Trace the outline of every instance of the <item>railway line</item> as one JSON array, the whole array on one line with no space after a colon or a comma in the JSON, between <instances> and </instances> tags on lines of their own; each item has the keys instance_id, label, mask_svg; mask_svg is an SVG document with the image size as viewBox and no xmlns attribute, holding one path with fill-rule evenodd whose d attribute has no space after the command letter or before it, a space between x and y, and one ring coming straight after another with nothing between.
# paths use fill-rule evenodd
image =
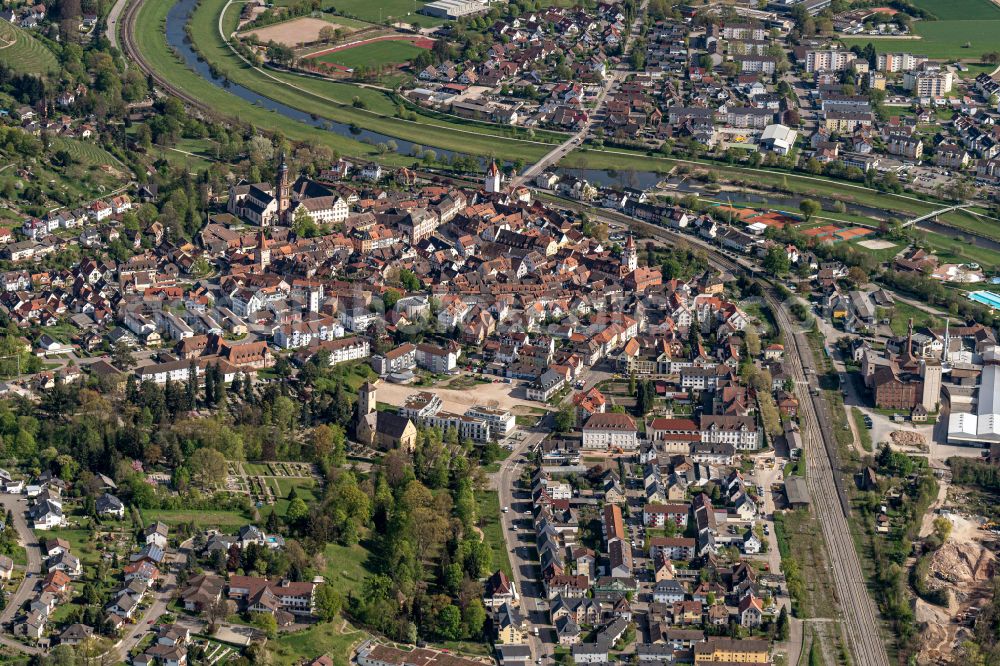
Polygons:
<instances>
[{"instance_id":1,"label":"railway line","mask_svg":"<svg viewBox=\"0 0 1000 666\"><path fill-rule=\"evenodd\" d=\"M121 14L118 24L120 26L122 47L130 62L134 62L146 75L150 77L161 90L180 99L207 116L221 120L226 118L197 98L170 83L146 61L137 45L135 37L135 25L138 14L143 4L143 0L126 0L127 4Z\"/></svg>"},{"instance_id":2,"label":"railway line","mask_svg":"<svg viewBox=\"0 0 1000 666\"><path fill-rule=\"evenodd\" d=\"M785 334L787 364L800 398L800 419L805 450L807 470L806 478L812 501L827 549L836 600L842 615L853 663L869 666L889 666L889 659L874 602L869 593L848 523L850 508L843 482L838 473L836 444L827 407L822 395L813 395L811 389L818 386L812 350L806 338L782 306L772 285L764 279L756 278L764 290L764 297ZM748 268L702 240L612 211L596 210L559 199L558 205L637 230L659 241L672 245L683 243L702 248L707 252L710 265L728 271L744 271Z\"/></svg>"}]
</instances>

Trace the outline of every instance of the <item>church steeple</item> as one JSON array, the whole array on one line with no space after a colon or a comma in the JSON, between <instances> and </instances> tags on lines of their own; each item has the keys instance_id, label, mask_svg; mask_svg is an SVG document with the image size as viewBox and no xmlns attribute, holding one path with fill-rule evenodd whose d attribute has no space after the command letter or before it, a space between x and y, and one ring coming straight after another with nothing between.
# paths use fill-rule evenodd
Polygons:
<instances>
[{"instance_id":1,"label":"church steeple","mask_svg":"<svg viewBox=\"0 0 1000 666\"><path fill-rule=\"evenodd\" d=\"M485 176L484 188L487 193L497 193L501 191L501 173L495 161L491 161L491 162Z\"/></svg>"},{"instance_id":2,"label":"church steeple","mask_svg":"<svg viewBox=\"0 0 1000 666\"><path fill-rule=\"evenodd\" d=\"M270 242L266 237L264 229L260 229L258 233L257 244L255 251L255 262L257 269L262 272L266 270L270 263Z\"/></svg>"},{"instance_id":3,"label":"church steeple","mask_svg":"<svg viewBox=\"0 0 1000 666\"><path fill-rule=\"evenodd\" d=\"M290 190L291 186L289 180L289 169L285 158L285 154L282 152L279 157L279 165L277 171L277 188L278 210L278 217L283 223L287 223L286 219L291 201Z\"/></svg>"},{"instance_id":4,"label":"church steeple","mask_svg":"<svg viewBox=\"0 0 1000 666\"><path fill-rule=\"evenodd\" d=\"M632 273L638 268L638 256L637 249L635 244L634 237L630 234L627 239L624 249L622 253L621 262L623 267L627 273Z\"/></svg>"}]
</instances>

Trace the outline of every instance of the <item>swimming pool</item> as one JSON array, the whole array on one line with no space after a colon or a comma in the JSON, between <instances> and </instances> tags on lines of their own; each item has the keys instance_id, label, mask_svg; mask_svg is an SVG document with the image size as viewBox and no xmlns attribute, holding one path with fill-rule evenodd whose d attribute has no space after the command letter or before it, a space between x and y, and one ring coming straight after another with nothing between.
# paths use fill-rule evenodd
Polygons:
<instances>
[{"instance_id":1,"label":"swimming pool","mask_svg":"<svg viewBox=\"0 0 1000 666\"><path fill-rule=\"evenodd\" d=\"M1000 309L1000 294L988 291L976 291L969 293L968 298L974 301L988 306L995 309Z\"/></svg>"}]
</instances>

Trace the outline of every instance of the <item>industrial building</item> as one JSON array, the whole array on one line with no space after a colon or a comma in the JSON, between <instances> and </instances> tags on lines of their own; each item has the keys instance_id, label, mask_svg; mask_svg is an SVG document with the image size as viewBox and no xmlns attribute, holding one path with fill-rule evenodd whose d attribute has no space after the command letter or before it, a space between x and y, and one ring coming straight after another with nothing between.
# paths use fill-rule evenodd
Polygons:
<instances>
[{"instance_id":1,"label":"industrial building","mask_svg":"<svg viewBox=\"0 0 1000 666\"><path fill-rule=\"evenodd\" d=\"M976 444L985 446L1000 442L1000 364L1000 355L995 347L983 353L985 365L980 376L978 394L973 411L955 411L959 406L952 400L952 409L948 423L948 443L953 444Z\"/></svg>"},{"instance_id":2,"label":"industrial building","mask_svg":"<svg viewBox=\"0 0 1000 666\"><path fill-rule=\"evenodd\" d=\"M419 11L424 14L438 18L453 20L463 17L484 13L488 10L488 4L476 0L437 0L427 4Z\"/></svg>"}]
</instances>

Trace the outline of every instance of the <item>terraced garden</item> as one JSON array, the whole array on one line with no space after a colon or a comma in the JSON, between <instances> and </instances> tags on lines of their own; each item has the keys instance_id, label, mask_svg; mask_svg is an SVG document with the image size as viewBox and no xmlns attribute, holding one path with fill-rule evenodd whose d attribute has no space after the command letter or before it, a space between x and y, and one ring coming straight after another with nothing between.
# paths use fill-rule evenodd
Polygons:
<instances>
[{"instance_id":1,"label":"terraced garden","mask_svg":"<svg viewBox=\"0 0 1000 666\"><path fill-rule=\"evenodd\" d=\"M26 31L5 21L0 21L0 62L18 72L39 75L58 71L59 66L54 54L43 44Z\"/></svg>"}]
</instances>

